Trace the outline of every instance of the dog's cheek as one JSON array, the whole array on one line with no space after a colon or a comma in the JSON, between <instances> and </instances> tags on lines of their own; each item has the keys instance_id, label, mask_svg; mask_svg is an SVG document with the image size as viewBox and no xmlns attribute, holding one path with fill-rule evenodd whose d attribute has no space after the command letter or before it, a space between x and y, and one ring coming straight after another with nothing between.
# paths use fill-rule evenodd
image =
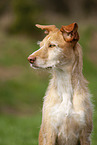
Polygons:
<instances>
[{"instance_id":1,"label":"dog's cheek","mask_svg":"<svg viewBox=\"0 0 97 145\"><path fill-rule=\"evenodd\" d=\"M56 48L48 50L48 60L53 60L51 61L55 60L59 60L58 59L61 54L61 49L59 48Z\"/></svg>"},{"instance_id":2,"label":"dog's cheek","mask_svg":"<svg viewBox=\"0 0 97 145\"><path fill-rule=\"evenodd\" d=\"M36 66L41 67L43 67L44 66L46 62L45 63L45 59L38 57L36 61Z\"/></svg>"},{"instance_id":3,"label":"dog's cheek","mask_svg":"<svg viewBox=\"0 0 97 145\"><path fill-rule=\"evenodd\" d=\"M47 59L48 57L48 53L47 49L43 49L40 54L41 55L39 55L41 59Z\"/></svg>"}]
</instances>

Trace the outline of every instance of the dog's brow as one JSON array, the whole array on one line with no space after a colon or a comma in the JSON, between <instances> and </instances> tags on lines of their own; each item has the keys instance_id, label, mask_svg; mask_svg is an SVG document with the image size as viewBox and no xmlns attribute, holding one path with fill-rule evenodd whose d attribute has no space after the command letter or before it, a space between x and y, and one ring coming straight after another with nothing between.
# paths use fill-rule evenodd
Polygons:
<instances>
[{"instance_id":1,"label":"dog's brow","mask_svg":"<svg viewBox=\"0 0 97 145\"><path fill-rule=\"evenodd\" d=\"M51 44L54 45L58 46L58 44L56 42L52 41L51 40Z\"/></svg>"}]
</instances>

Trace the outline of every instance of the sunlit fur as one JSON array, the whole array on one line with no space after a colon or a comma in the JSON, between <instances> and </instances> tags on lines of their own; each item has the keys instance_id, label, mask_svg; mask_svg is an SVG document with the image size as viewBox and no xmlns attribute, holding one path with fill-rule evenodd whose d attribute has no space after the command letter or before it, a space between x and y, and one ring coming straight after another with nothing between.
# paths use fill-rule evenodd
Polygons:
<instances>
[{"instance_id":1,"label":"sunlit fur","mask_svg":"<svg viewBox=\"0 0 97 145\"><path fill-rule=\"evenodd\" d=\"M90 95L88 90L87 85L88 84L82 73L83 62L82 61L82 51L81 46L77 43L79 42L66 42L62 33L58 28L54 28L54 30L50 31L48 35L40 42L40 49L30 55L30 57L36 57L35 63L31 64L31 66L35 68L51 68L52 75L52 79L50 81L44 100L42 114L42 122L40 131L39 136L39 145L90 145L90 137L92 129L92 106L90 100Z\"/></svg>"}]
</instances>

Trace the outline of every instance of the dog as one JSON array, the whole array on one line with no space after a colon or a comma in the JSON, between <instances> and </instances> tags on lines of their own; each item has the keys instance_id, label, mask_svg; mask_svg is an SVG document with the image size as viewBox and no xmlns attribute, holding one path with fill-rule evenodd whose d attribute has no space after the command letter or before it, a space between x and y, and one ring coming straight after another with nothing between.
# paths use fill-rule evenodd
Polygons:
<instances>
[{"instance_id":1,"label":"dog","mask_svg":"<svg viewBox=\"0 0 97 145\"><path fill-rule=\"evenodd\" d=\"M30 63L31 67L36 69L40 68L45 69L49 68L51 70L52 78L50 81L44 100L42 112L42 122L39 134L39 145L90 145L91 143L91 134L93 125L92 120L92 104L90 100L91 95L90 94L87 87L88 83L86 79L84 77L82 73L83 64L82 57L82 49L79 43L78 42L79 38L78 29L78 25L77 23L73 23L71 24L66 26L62 26L60 30L54 25L42 25L36 24L37 27L43 29L41 30L45 30L46 36L40 43L40 49L31 54L28 58L28 60Z\"/></svg>"}]
</instances>

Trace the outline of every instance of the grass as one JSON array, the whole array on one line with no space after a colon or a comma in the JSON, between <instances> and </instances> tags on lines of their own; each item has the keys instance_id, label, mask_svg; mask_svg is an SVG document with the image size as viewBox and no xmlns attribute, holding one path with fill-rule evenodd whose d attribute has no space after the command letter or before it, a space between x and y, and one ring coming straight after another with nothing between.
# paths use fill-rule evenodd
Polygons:
<instances>
[{"instance_id":1,"label":"grass","mask_svg":"<svg viewBox=\"0 0 97 145\"><path fill-rule=\"evenodd\" d=\"M3 115L0 115L0 145L37 145L38 143L38 134L40 126L40 121L41 119L40 114L38 114L33 116L23 117L15 116L5 115L7 116Z\"/></svg>"},{"instance_id":2,"label":"grass","mask_svg":"<svg viewBox=\"0 0 97 145\"><path fill-rule=\"evenodd\" d=\"M39 129L41 122L41 112L42 100L46 90L48 83L48 74L43 71L41 72L33 71L29 66L29 64L27 60L28 55L32 53L34 50L38 49L38 47L35 40L28 39L23 37L9 36L1 32L0 33L0 145L33 145L37 145L38 143L38 135ZM91 37L92 27L91 29L87 28L82 32L81 30L81 37L80 42L83 48L84 56L84 66L83 71L85 76L89 81L90 82L89 87L93 95L92 100L95 107L94 116L94 130L92 136L92 145L96 145L97 123L97 96L96 98L97 90L96 88L97 84L97 67L89 60L88 59L87 54L89 47L89 42L91 41Z\"/></svg>"}]
</instances>

